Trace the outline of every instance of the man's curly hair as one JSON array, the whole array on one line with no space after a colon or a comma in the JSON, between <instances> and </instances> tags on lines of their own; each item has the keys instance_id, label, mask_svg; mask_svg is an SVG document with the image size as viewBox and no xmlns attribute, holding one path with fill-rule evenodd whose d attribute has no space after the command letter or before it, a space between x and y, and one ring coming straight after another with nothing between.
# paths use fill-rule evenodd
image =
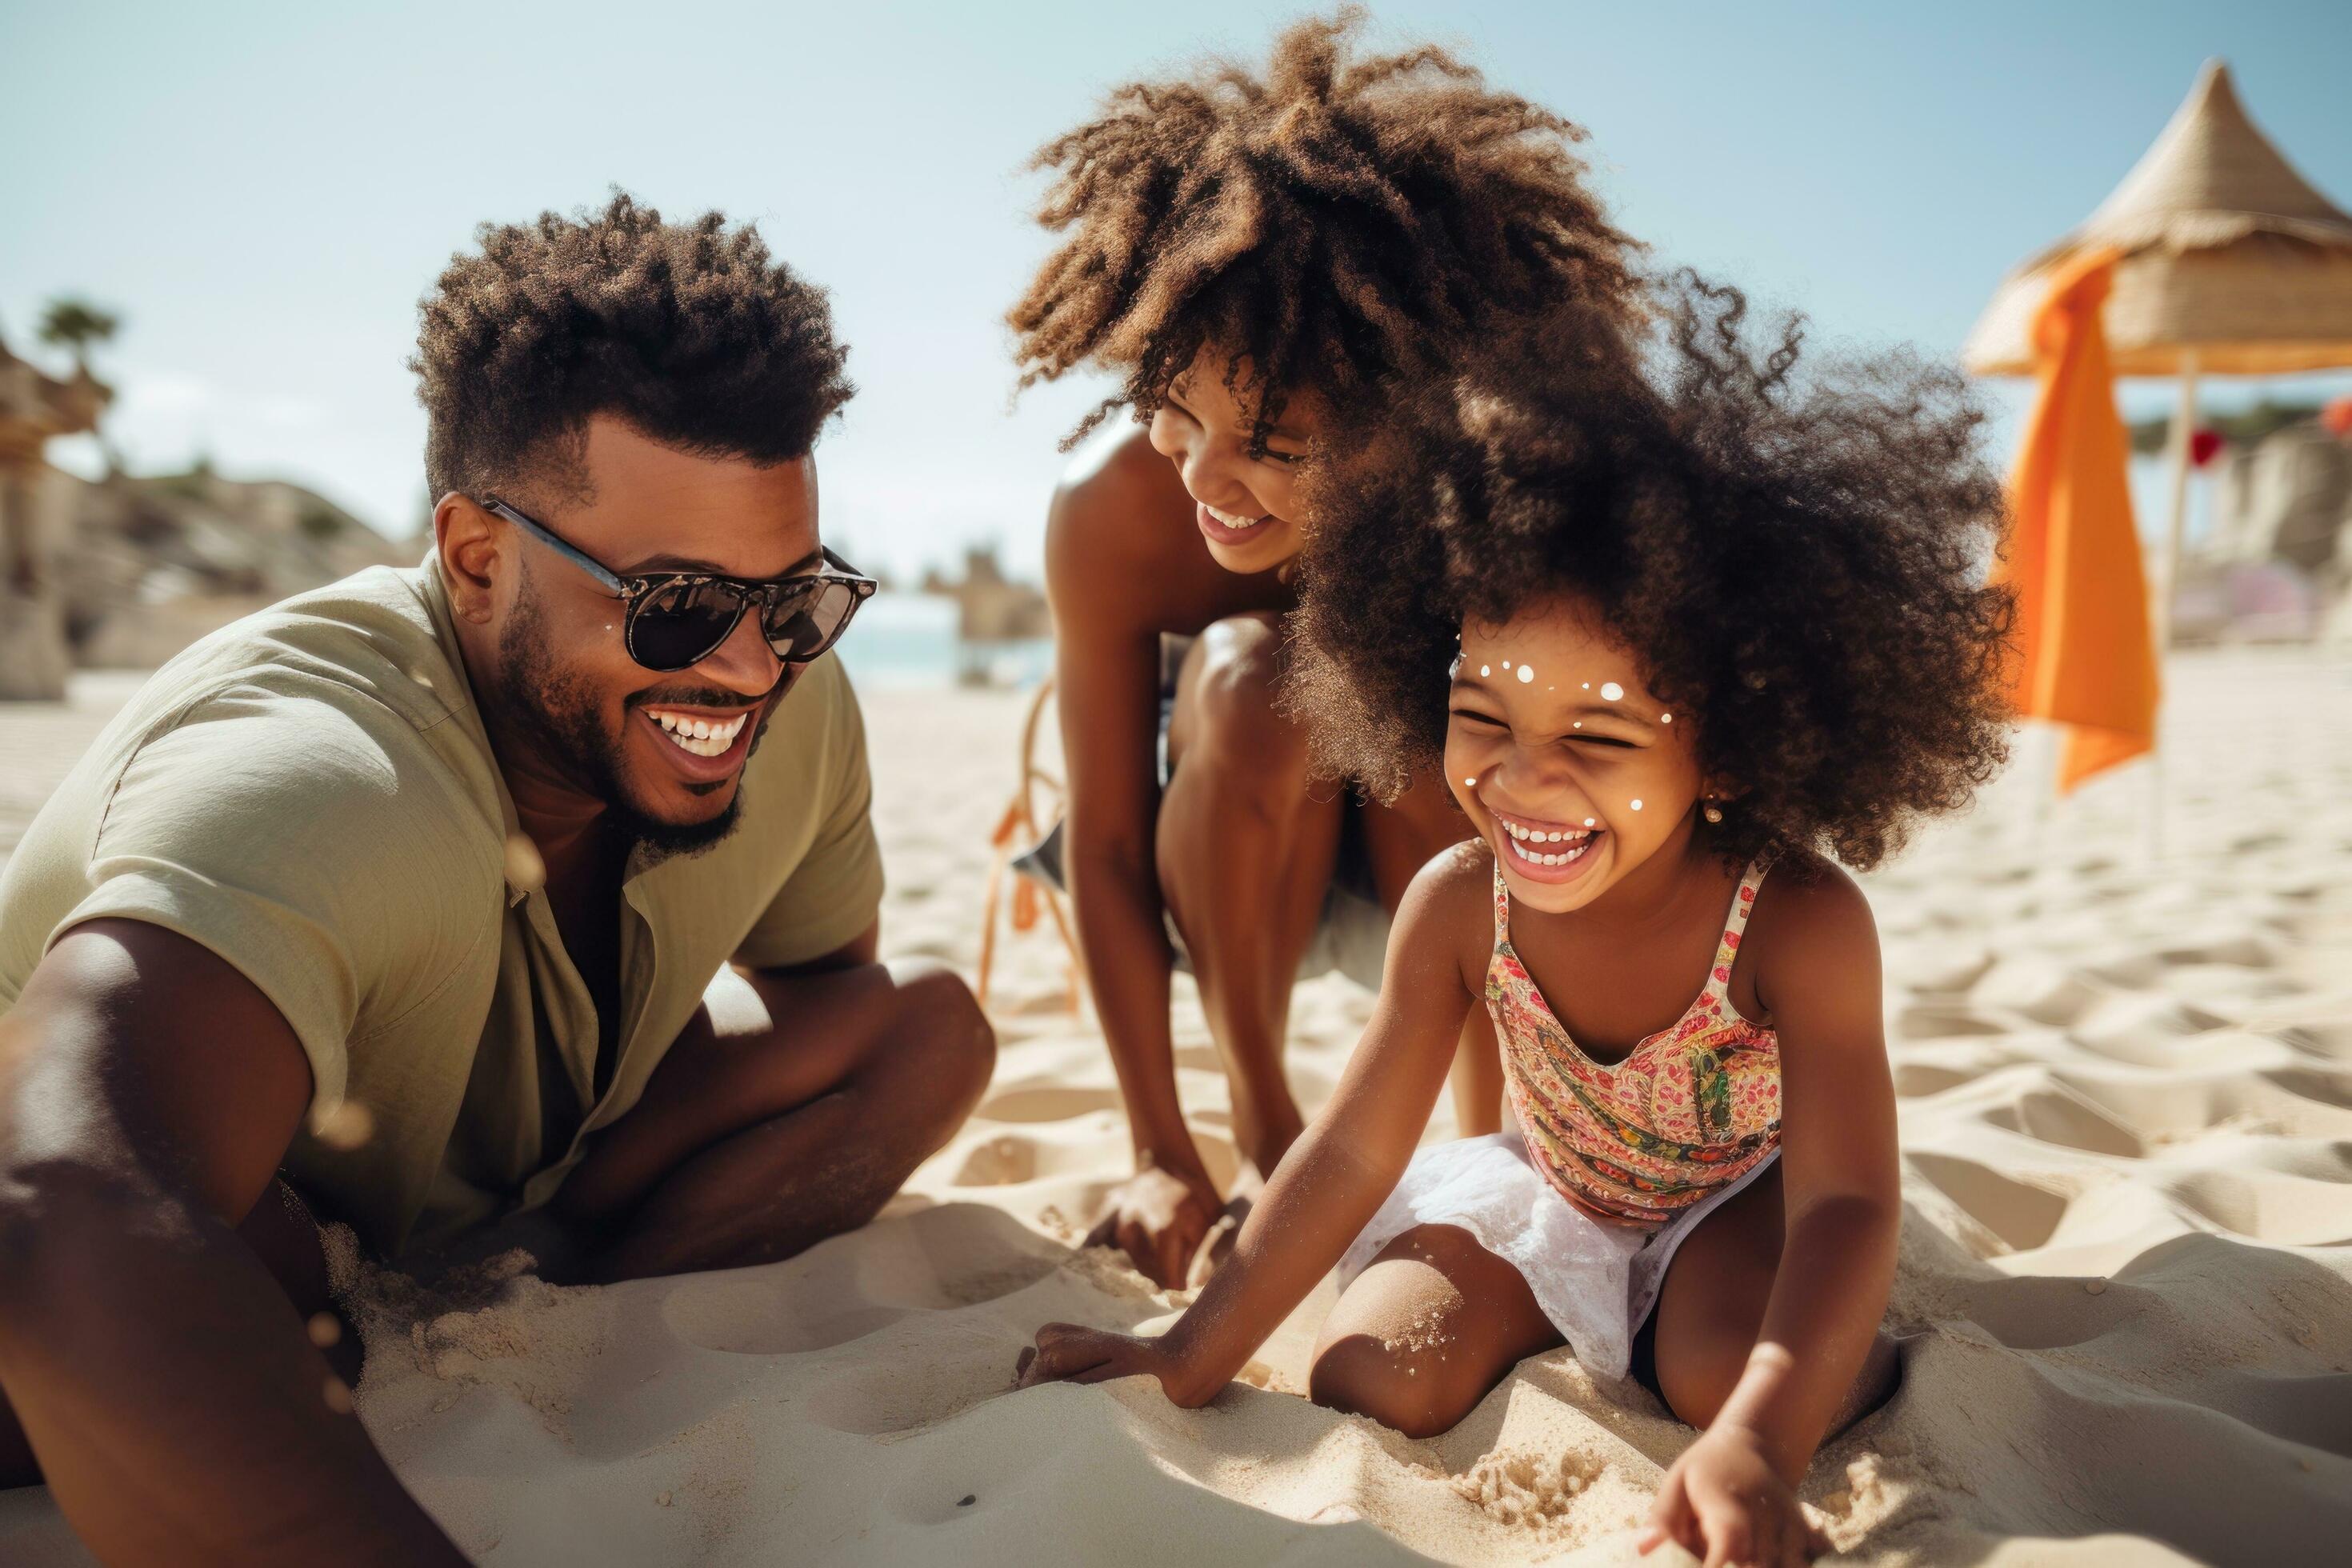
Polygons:
<instances>
[{"instance_id":1,"label":"man's curly hair","mask_svg":"<svg viewBox=\"0 0 2352 1568\"><path fill-rule=\"evenodd\" d=\"M698 453L775 464L807 455L822 425L852 395L824 291L798 279L748 226L731 230L716 210L685 224L666 224L657 211L617 192L602 211L568 217L546 211L532 225L481 225L477 253L457 253L421 303L423 323L412 368L428 416L426 475L435 497L455 490L478 496L526 479L577 490L585 482L576 461L590 416L614 414L655 440Z\"/></svg>"},{"instance_id":2,"label":"man's curly hair","mask_svg":"<svg viewBox=\"0 0 2352 1568\"><path fill-rule=\"evenodd\" d=\"M1478 72L1435 46L1359 58L1349 48L1363 15L1355 6L1284 31L1263 75L1221 61L1191 78L1126 84L1110 94L1103 115L1045 145L1030 167L1055 173L1037 216L1045 227L1066 234L1010 314L1024 388L1088 365L1115 370L1124 381L1063 443L1066 449L1123 404L1147 422L1204 342L1227 353L1225 384L1252 412L1251 455L1261 454L1289 391L1310 386L1345 416L1391 376L1422 371L1478 331L1496 310L1524 310L1566 298L1592 301L1594 319L1636 318L1638 288L1625 258L1633 243L1608 223L1570 148L1583 130L1536 104L1487 88Z\"/></svg>"},{"instance_id":3,"label":"man's curly hair","mask_svg":"<svg viewBox=\"0 0 2352 1568\"><path fill-rule=\"evenodd\" d=\"M1367 447L1312 475L1312 534L1286 703L1310 724L1318 762L1390 798L1441 756L1448 721L1448 669L1465 621L1500 624L1528 604L1563 591L1581 596L1635 654L1654 691L1693 724L1700 766L1743 787L1709 842L1735 862L1782 848L1815 851L1865 869L1899 847L1917 816L1961 807L2005 760L2009 715L2000 680L2012 607L2009 591L1985 583L2003 518L2001 489L1979 453L1980 414L1960 375L1901 354L1844 364L1829 376L1797 376L1802 320L1790 318L1760 352L1747 341L1743 297L1687 274L1660 301L1660 332L1639 366L1597 360L1572 313L1530 323L1455 379L1426 385Z\"/></svg>"}]
</instances>

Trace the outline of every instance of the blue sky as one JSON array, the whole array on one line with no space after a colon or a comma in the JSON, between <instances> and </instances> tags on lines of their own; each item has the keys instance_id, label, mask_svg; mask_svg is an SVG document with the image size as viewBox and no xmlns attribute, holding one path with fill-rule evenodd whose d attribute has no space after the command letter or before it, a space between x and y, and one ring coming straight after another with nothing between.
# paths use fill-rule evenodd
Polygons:
<instances>
[{"instance_id":1,"label":"blue sky","mask_svg":"<svg viewBox=\"0 0 2352 1568\"><path fill-rule=\"evenodd\" d=\"M0 327L24 353L43 300L69 289L121 310L128 325L100 366L123 390L115 429L138 468L180 465L204 451L226 473L294 477L404 535L423 513L422 421L406 368L419 293L478 222L597 203L615 183L675 215L713 206L757 223L779 253L831 290L862 394L819 448L827 535L900 571L985 540L1033 569L1060 434L1090 400L1091 387L1045 388L1013 405L1002 312L1047 245L1026 216L1039 186L1020 166L1037 143L1087 113L1108 86L1219 51L1259 57L1281 12L1246 5L598 4L207 6L0 1ZM2352 7L2338 4L1596 4L1377 5L1375 41L1434 37L1589 128L1597 181L1622 223L1667 260L1693 263L1812 316L1823 338L1954 353L2002 273L2091 210L2156 135L2209 55L2228 58L2256 121L2338 203L2352 201ZM2126 384L2131 413L2169 406L2163 384ZM2338 376L2283 384L2287 392L2352 388ZM2259 386L2222 384L2215 402L2243 403Z\"/></svg>"}]
</instances>

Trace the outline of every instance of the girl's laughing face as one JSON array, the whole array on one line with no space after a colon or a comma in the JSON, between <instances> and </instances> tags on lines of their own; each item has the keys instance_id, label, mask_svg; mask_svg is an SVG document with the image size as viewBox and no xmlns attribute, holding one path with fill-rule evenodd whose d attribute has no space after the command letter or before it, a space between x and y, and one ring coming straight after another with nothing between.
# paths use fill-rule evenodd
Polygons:
<instances>
[{"instance_id":1,"label":"girl's laughing face","mask_svg":"<svg viewBox=\"0 0 2352 1568\"><path fill-rule=\"evenodd\" d=\"M1444 763L1452 792L1495 854L1513 899L1538 910L1564 912L1589 906L1673 837L1699 803L1706 787L1693 743L1694 718L1650 692L1634 657L1577 596L1562 595L1531 604L1503 626L1465 623L1452 686Z\"/></svg>"}]
</instances>

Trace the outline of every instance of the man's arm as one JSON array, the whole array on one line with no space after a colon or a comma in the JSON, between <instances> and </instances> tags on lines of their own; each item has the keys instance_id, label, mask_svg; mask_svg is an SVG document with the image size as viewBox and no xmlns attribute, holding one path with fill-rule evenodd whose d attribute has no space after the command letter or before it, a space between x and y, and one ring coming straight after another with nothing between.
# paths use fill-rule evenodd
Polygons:
<instances>
[{"instance_id":1,"label":"man's arm","mask_svg":"<svg viewBox=\"0 0 2352 1568\"><path fill-rule=\"evenodd\" d=\"M763 976L780 979L836 972L878 962L881 926L878 914L864 931L836 950L805 962L760 966L735 964L737 971L757 986Z\"/></svg>"},{"instance_id":2,"label":"man's arm","mask_svg":"<svg viewBox=\"0 0 2352 1568\"><path fill-rule=\"evenodd\" d=\"M463 1558L391 1474L278 1285L233 1229L271 1182L312 1093L310 1065L288 1022L245 976L201 945L143 921L105 918L78 926L55 943L0 1025L0 1380L65 1515L94 1553L106 1563L462 1563Z\"/></svg>"},{"instance_id":3,"label":"man's arm","mask_svg":"<svg viewBox=\"0 0 2352 1568\"><path fill-rule=\"evenodd\" d=\"M568 1222L589 1227L616 1226L660 1179L698 1151L740 1129L740 1110L702 1093L692 1073L657 1071L636 1105L593 1136L587 1153L560 1186L553 1207ZM765 1034L795 1016L803 997L794 995L794 983L877 963L881 924L877 914L863 931L835 951L794 963L730 964L757 997L759 1011L716 1018L709 1002L695 1012L664 1059L716 1061L711 1046L721 1038Z\"/></svg>"}]
</instances>

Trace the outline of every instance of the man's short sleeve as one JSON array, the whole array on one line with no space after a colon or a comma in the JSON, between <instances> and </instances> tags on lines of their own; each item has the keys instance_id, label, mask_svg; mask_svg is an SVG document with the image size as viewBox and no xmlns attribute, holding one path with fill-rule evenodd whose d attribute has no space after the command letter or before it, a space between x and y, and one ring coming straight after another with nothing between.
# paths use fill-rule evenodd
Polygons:
<instances>
[{"instance_id":1,"label":"man's short sleeve","mask_svg":"<svg viewBox=\"0 0 2352 1568\"><path fill-rule=\"evenodd\" d=\"M872 790L861 710L837 658L830 655L810 668L790 700L822 702L822 712L813 729L820 735L826 765L817 782L817 827L808 850L732 956L735 963L750 967L784 966L810 962L839 950L866 931L878 914L884 882L879 848L871 820Z\"/></svg>"},{"instance_id":2,"label":"man's short sleeve","mask_svg":"<svg viewBox=\"0 0 2352 1568\"><path fill-rule=\"evenodd\" d=\"M117 776L89 850L88 892L51 931L50 942L72 925L108 916L146 921L200 943L236 969L272 1002L297 1035L313 1069L313 1117L333 1107L345 1092L350 1043L388 1025L457 975L473 946L499 931L498 872L486 859L478 815L407 721L357 693L335 688L320 698L243 689L210 695L134 750Z\"/></svg>"}]
</instances>

